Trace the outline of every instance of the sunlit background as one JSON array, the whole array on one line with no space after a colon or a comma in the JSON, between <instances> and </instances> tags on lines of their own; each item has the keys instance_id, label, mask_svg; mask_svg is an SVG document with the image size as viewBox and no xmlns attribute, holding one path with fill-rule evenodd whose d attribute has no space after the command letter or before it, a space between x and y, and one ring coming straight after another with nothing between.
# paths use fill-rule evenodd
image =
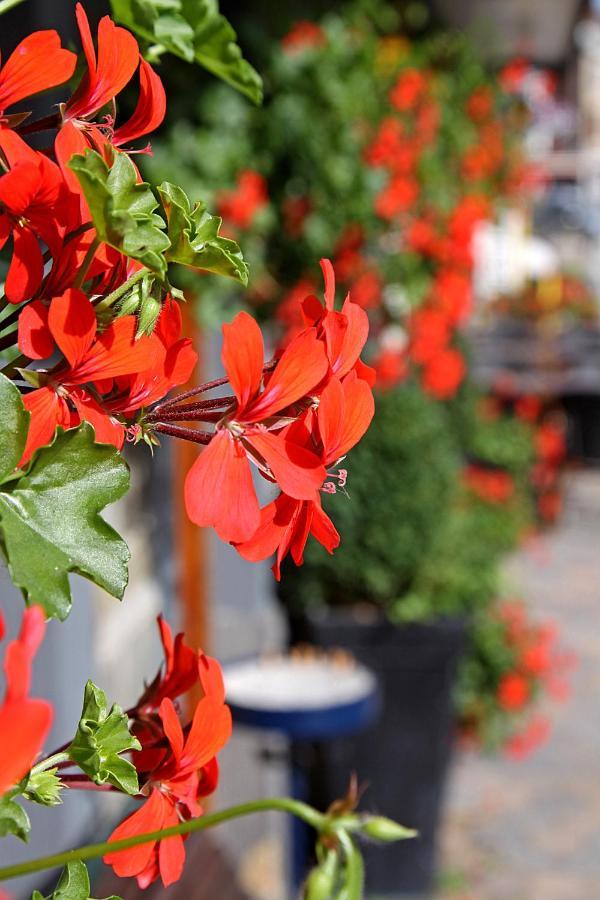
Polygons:
<instances>
[{"instance_id":1,"label":"sunlit background","mask_svg":"<svg viewBox=\"0 0 600 900\"><path fill-rule=\"evenodd\" d=\"M224 218L224 230L239 241L251 267L248 291L205 275L186 280L188 322L201 356L197 382L220 375L220 324L245 307L264 321L273 347L298 324L292 311L296 299L323 292L318 258L331 258L338 276L338 304L349 290L373 322L367 357L378 377L377 416L367 439L334 468L325 502L342 538L333 558L312 542L300 570L286 562L278 584L268 562L253 564L187 522L180 497L182 481L197 451L166 439L151 463L144 449L128 453L134 484L126 501L110 514L132 550L131 582L123 605L74 576L74 612L65 624L51 623L36 671L36 689L55 703L56 717L49 745L61 745L78 721L82 685L90 675L126 709L160 659L155 619L159 611L227 666L243 659L250 667L229 680L239 726L222 756L221 784L210 807L293 791L323 808L344 793L355 772L364 809L386 813L421 832L416 840L367 855L367 897L490 900L590 900L600 894L599 643L597 632L600 543L600 2L573 0L418 0L222 3L247 57L266 79L262 110L221 82L169 57L159 66L170 100L167 121L138 164L155 181L172 177ZM271 813L189 838L186 874L173 888L151 887L145 895L220 900L292 900L311 850L306 835ZM2 863L100 838L122 814L122 806L73 793L58 810L33 809L34 835L28 847L10 837L0 845ZM2 19L2 52L34 28L55 27L72 43L76 38L71 0L29 0ZM142 894L98 865L91 867L95 896ZM21 604L4 571L0 571L3 596L15 595L13 630ZM328 710L317 728L307 726L307 709ZM295 708L284 726L276 716L279 701ZM92 0L85 6L96 21L109 7ZM13 886L16 898L28 897L36 881Z\"/></svg>"}]
</instances>

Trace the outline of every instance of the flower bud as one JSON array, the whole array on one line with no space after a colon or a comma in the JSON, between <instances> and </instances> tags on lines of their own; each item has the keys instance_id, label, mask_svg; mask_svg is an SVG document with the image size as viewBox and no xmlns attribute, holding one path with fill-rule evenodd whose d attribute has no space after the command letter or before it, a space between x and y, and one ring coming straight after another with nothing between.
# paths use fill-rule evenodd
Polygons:
<instances>
[{"instance_id":1,"label":"flower bud","mask_svg":"<svg viewBox=\"0 0 600 900\"><path fill-rule=\"evenodd\" d=\"M364 835L383 842L393 842L399 840L409 839L418 836L418 832L413 829L407 828L386 817L378 816L367 816L363 821L361 830Z\"/></svg>"},{"instance_id":2,"label":"flower bud","mask_svg":"<svg viewBox=\"0 0 600 900\"><path fill-rule=\"evenodd\" d=\"M323 860L311 871L306 880L304 887L303 900L330 900L334 895L334 891L336 886L338 857L335 850L329 850Z\"/></svg>"}]
</instances>

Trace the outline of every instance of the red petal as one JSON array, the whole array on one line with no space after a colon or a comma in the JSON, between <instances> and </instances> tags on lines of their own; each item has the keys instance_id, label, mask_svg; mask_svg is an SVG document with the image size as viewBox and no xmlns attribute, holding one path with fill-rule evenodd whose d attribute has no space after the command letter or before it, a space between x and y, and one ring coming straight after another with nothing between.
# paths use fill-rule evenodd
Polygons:
<instances>
[{"instance_id":1,"label":"red petal","mask_svg":"<svg viewBox=\"0 0 600 900\"><path fill-rule=\"evenodd\" d=\"M58 346L68 361L71 367L75 368L81 361L93 343L97 328L96 316L92 304L83 292L77 289L70 288L61 295L54 298L51 302L48 318L49 327Z\"/></svg>"},{"instance_id":2,"label":"red petal","mask_svg":"<svg viewBox=\"0 0 600 900\"><path fill-rule=\"evenodd\" d=\"M262 334L256 321L246 312L239 312L231 323L223 325L223 345L221 357L231 385L241 407L245 408L258 392L262 378L264 359L264 346Z\"/></svg>"},{"instance_id":3,"label":"red petal","mask_svg":"<svg viewBox=\"0 0 600 900\"><path fill-rule=\"evenodd\" d=\"M295 499L304 500L314 500L317 492L324 482L326 475L325 469L316 455L281 435L277 435L262 429L246 433L245 438L267 463L275 479L284 493Z\"/></svg>"},{"instance_id":4,"label":"red petal","mask_svg":"<svg viewBox=\"0 0 600 900\"><path fill-rule=\"evenodd\" d=\"M76 194L81 195L83 208L87 211L87 204L83 197L81 186L75 173L68 167L68 163L75 154L84 154L89 147L83 132L70 121L66 121L59 130L56 136L54 144L55 154L64 177L70 190ZM88 213L85 220L90 218Z\"/></svg>"},{"instance_id":5,"label":"red petal","mask_svg":"<svg viewBox=\"0 0 600 900\"><path fill-rule=\"evenodd\" d=\"M145 371L157 365L164 354L164 346L155 336L142 336L138 341L134 340L138 322L134 316L125 316L114 321L96 341L73 372L69 373L69 382L73 384L121 376Z\"/></svg>"},{"instance_id":6,"label":"red petal","mask_svg":"<svg viewBox=\"0 0 600 900\"><path fill-rule=\"evenodd\" d=\"M158 862L161 879L165 888L179 880L181 876L185 862L185 850L183 837L179 835L159 841L158 849ZM170 827L179 824L179 817L174 809L166 816L163 827Z\"/></svg>"},{"instance_id":7,"label":"red petal","mask_svg":"<svg viewBox=\"0 0 600 900\"><path fill-rule=\"evenodd\" d=\"M331 554L340 545L340 536L331 520L318 504L314 504L312 521L310 528L311 535Z\"/></svg>"},{"instance_id":8,"label":"red petal","mask_svg":"<svg viewBox=\"0 0 600 900\"><path fill-rule=\"evenodd\" d=\"M40 188L42 176L36 159L18 160L8 172L0 177L0 203L8 209L15 216L24 215Z\"/></svg>"},{"instance_id":9,"label":"red petal","mask_svg":"<svg viewBox=\"0 0 600 900\"><path fill-rule=\"evenodd\" d=\"M373 418L375 410L373 395L368 384L357 376L355 372L351 372L343 381L342 386L344 401L343 422L338 445L334 451L336 459L327 457L326 462L328 464L343 456L363 437Z\"/></svg>"},{"instance_id":10,"label":"red petal","mask_svg":"<svg viewBox=\"0 0 600 900\"><path fill-rule=\"evenodd\" d=\"M71 398L81 419L86 421L94 427L96 443L111 444L120 450L123 446L125 435L125 430L123 425L107 413L95 400L91 395L82 390L77 390L70 393Z\"/></svg>"},{"instance_id":11,"label":"red petal","mask_svg":"<svg viewBox=\"0 0 600 900\"><path fill-rule=\"evenodd\" d=\"M333 310L335 302L335 275L333 267L329 259L320 259L320 264L322 271L325 285L324 292L325 302L327 310Z\"/></svg>"},{"instance_id":12,"label":"red petal","mask_svg":"<svg viewBox=\"0 0 600 900\"><path fill-rule=\"evenodd\" d=\"M225 697L225 692L222 671L221 667L217 660L204 654L200 654L198 662L198 670L200 679L205 695L211 697L220 703L224 703Z\"/></svg>"},{"instance_id":13,"label":"red petal","mask_svg":"<svg viewBox=\"0 0 600 900\"><path fill-rule=\"evenodd\" d=\"M96 59L88 20L82 6L78 3L76 9L76 15L88 66L88 70L66 107L66 117L71 118L84 118L92 115L99 110L119 93L131 79L138 65L139 53L137 41L128 31L116 25L107 15L100 20L98 31L98 54Z\"/></svg>"},{"instance_id":14,"label":"red petal","mask_svg":"<svg viewBox=\"0 0 600 900\"><path fill-rule=\"evenodd\" d=\"M19 701L25 698L29 690L31 675L31 668L33 660L45 633L45 616L40 606L33 606L24 612L19 637L8 645L5 656L6 692L6 698L7 702Z\"/></svg>"},{"instance_id":15,"label":"red petal","mask_svg":"<svg viewBox=\"0 0 600 900\"><path fill-rule=\"evenodd\" d=\"M331 378L321 394L317 414L320 438L324 449L325 462L330 463L331 452L339 446L342 432L345 411L344 392L340 381L336 378Z\"/></svg>"},{"instance_id":16,"label":"red petal","mask_svg":"<svg viewBox=\"0 0 600 900\"><path fill-rule=\"evenodd\" d=\"M54 341L48 326L48 309L41 301L37 300L24 307L20 314L18 324L18 348L31 359L47 359L54 351Z\"/></svg>"},{"instance_id":17,"label":"red petal","mask_svg":"<svg viewBox=\"0 0 600 900\"><path fill-rule=\"evenodd\" d=\"M58 396L52 388L43 387L23 396L24 407L30 412L30 419L26 445L18 467L23 466L37 449L50 443L59 424L68 427L70 420L69 411L64 400Z\"/></svg>"},{"instance_id":18,"label":"red petal","mask_svg":"<svg viewBox=\"0 0 600 900\"><path fill-rule=\"evenodd\" d=\"M368 337L369 325L367 313L361 307L351 302L347 298L339 315L347 322L344 330L341 324L328 315L324 323L330 364L333 372L340 378L347 374L357 361Z\"/></svg>"},{"instance_id":19,"label":"red petal","mask_svg":"<svg viewBox=\"0 0 600 900\"><path fill-rule=\"evenodd\" d=\"M155 788L143 806L126 819L113 831L108 840L112 842L148 832L162 829L165 819L169 812L170 803L159 790ZM103 857L104 864L111 865L115 873L121 877L127 877L134 876L144 871L149 864L155 850L156 842L149 842L122 851L110 852Z\"/></svg>"},{"instance_id":20,"label":"red petal","mask_svg":"<svg viewBox=\"0 0 600 900\"><path fill-rule=\"evenodd\" d=\"M20 42L0 71L0 111L32 95L67 81L73 73L77 59L76 54L62 48L60 38L55 30L46 30L33 33Z\"/></svg>"},{"instance_id":21,"label":"red petal","mask_svg":"<svg viewBox=\"0 0 600 900\"><path fill-rule=\"evenodd\" d=\"M260 515L249 462L243 447L227 431L218 431L191 468L186 478L184 494L187 513L192 522L200 526L214 527L218 535L226 542L239 542L248 539L258 527Z\"/></svg>"},{"instance_id":22,"label":"red petal","mask_svg":"<svg viewBox=\"0 0 600 900\"><path fill-rule=\"evenodd\" d=\"M182 761L182 766L191 767L192 770L196 770L207 764L224 747L231 735L232 726L229 708L211 697L207 696L200 700L195 711L191 727L185 745Z\"/></svg>"},{"instance_id":23,"label":"red petal","mask_svg":"<svg viewBox=\"0 0 600 900\"><path fill-rule=\"evenodd\" d=\"M164 698L160 705L159 712L160 716L166 736L171 746L174 755L177 760L181 757L184 744L184 737L182 728L172 700L168 698Z\"/></svg>"},{"instance_id":24,"label":"red petal","mask_svg":"<svg viewBox=\"0 0 600 900\"><path fill-rule=\"evenodd\" d=\"M36 237L28 228L17 227L13 231L13 254L5 284L5 294L10 303L19 303L31 297L40 286L43 275L43 262L42 253Z\"/></svg>"},{"instance_id":25,"label":"red petal","mask_svg":"<svg viewBox=\"0 0 600 900\"><path fill-rule=\"evenodd\" d=\"M171 298L167 297L157 321L155 332L162 342L168 348L179 340L182 329L182 317L181 310L178 303Z\"/></svg>"},{"instance_id":26,"label":"red petal","mask_svg":"<svg viewBox=\"0 0 600 900\"><path fill-rule=\"evenodd\" d=\"M18 782L29 770L43 746L52 722L52 706L45 700L25 699L14 703L4 704L0 709L0 734L10 738L0 741L0 797L9 788Z\"/></svg>"},{"instance_id":27,"label":"red petal","mask_svg":"<svg viewBox=\"0 0 600 900\"><path fill-rule=\"evenodd\" d=\"M247 421L259 421L272 415L307 395L316 387L326 374L328 367L324 346L318 339L316 329L310 328L296 336L287 347L269 379L266 389L258 399L246 410L241 418Z\"/></svg>"},{"instance_id":28,"label":"red petal","mask_svg":"<svg viewBox=\"0 0 600 900\"><path fill-rule=\"evenodd\" d=\"M376 372L374 368L365 364L359 358L354 366L354 370L359 378L367 383L371 388L375 385L377 378Z\"/></svg>"},{"instance_id":29,"label":"red petal","mask_svg":"<svg viewBox=\"0 0 600 900\"><path fill-rule=\"evenodd\" d=\"M121 146L153 131L162 123L166 110L166 96L160 77L144 59L140 57L140 94L136 108L132 116L126 123L115 130L112 141L113 146Z\"/></svg>"}]
</instances>

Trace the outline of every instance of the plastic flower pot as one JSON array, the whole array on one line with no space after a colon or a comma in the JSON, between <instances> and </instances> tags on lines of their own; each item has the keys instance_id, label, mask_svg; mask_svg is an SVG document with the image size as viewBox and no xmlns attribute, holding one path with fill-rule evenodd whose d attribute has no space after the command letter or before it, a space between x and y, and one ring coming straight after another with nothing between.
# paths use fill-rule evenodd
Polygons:
<instances>
[{"instance_id":1,"label":"plastic flower pot","mask_svg":"<svg viewBox=\"0 0 600 900\"><path fill-rule=\"evenodd\" d=\"M290 619L291 643L307 642L322 648L343 647L377 674L383 698L383 713L375 726L353 737L334 738L324 742L296 742L293 748L294 764L305 773L303 790L307 792L306 800L323 809L346 792L352 773L356 773L359 783L365 786L364 803L370 810L384 814L419 830L419 838L396 845L365 847L367 897L396 897L427 892L434 887L436 872L436 837L453 743L454 721L452 695L458 663L465 643L465 621L456 619L396 626L372 611L367 618L351 609L328 609Z\"/></svg>"}]
</instances>

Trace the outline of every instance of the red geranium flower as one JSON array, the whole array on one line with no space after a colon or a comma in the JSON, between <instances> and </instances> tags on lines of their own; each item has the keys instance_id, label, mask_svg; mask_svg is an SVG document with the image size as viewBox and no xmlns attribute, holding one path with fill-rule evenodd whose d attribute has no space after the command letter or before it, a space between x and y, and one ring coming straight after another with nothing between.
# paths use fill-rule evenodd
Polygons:
<instances>
[{"instance_id":1,"label":"red geranium flower","mask_svg":"<svg viewBox=\"0 0 600 900\"><path fill-rule=\"evenodd\" d=\"M137 41L129 31L116 25L107 15L101 18L98 28L97 55L94 46L88 18L80 3L76 4L76 16L87 66L86 72L71 98L61 109L62 116L61 127L55 140L55 153L72 188L78 190L78 181L66 166L74 153L83 153L88 146L101 152L105 143L109 142L114 146L122 146L155 130L163 121L166 110L166 98L161 79L140 55ZM93 123L94 116L116 97L131 80L139 65L140 93L134 113L128 121L115 129L113 117L106 117L99 126Z\"/></svg>"},{"instance_id":2,"label":"red geranium flower","mask_svg":"<svg viewBox=\"0 0 600 900\"><path fill-rule=\"evenodd\" d=\"M417 69L409 68L402 72L399 76L394 86L390 92L389 98L392 105L401 112L406 112L414 109L422 98L427 88L428 80L424 74Z\"/></svg>"},{"instance_id":3,"label":"red geranium flower","mask_svg":"<svg viewBox=\"0 0 600 900\"><path fill-rule=\"evenodd\" d=\"M227 224L243 229L251 226L258 211L268 203L267 182L261 174L253 170L248 169L239 173L235 190L220 192L217 196L218 211Z\"/></svg>"},{"instance_id":4,"label":"red geranium flower","mask_svg":"<svg viewBox=\"0 0 600 900\"><path fill-rule=\"evenodd\" d=\"M514 481L509 473L501 470L487 469L474 465L470 465L464 470L463 479L466 486L481 499L489 503L502 504L508 502L514 494L515 488Z\"/></svg>"},{"instance_id":5,"label":"red geranium flower","mask_svg":"<svg viewBox=\"0 0 600 900\"><path fill-rule=\"evenodd\" d=\"M462 382L466 371L466 367L464 359L460 352L450 347L432 358L427 364L423 372L423 385L426 391L438 399L443 400L453 396Z\"/></svg>"},{"instance_id":6,"label":"red geranium flower","mask_svg":"<svg viewBox=\"0 0 600 900\"><path fill-rule=\"evenodd\" d=\"M313 500L325 477L325 470L315 455L287 439L284 433L274 433L286 424L275 416L310 393L325 376L328 366L324 347L314 328L307 329L292 340L270 374L264 378L264 347L262 335L255 319L241 311L230 325L224 325L222 360L236 399L230 411L220 421L210 442L188 473L185 485L185 503L190 520L201 526L212 526L224 541L240 542L250 538L260 523L260 512L250 466L250 459L270 478L276 480L285 492L297 500Z\"/></svg>"},{"instance_id":7,"label":"red geranium flower","mask_svg":"<svg viewBox=\"0 0 600 900\"><path fill-rule=\"evenodd\" d=\"M313 48L322 46L326 41L326 35L322 28L315 23L308 20L303 20L295 23L289 32L282 38L281 45L284 51L289 54L296 53L308 48Z\"/></svg>"},{"instance_id":8,"label":"red geranium flower","mask_svg":"<svg viewBox=\"0 0 600 900\"><path fill-rule=\"evenodd\" d=\"M65 222L65 207L68 192L60 170L55 164L42 154L32 150L23 142L18 139L12 142L16 158L8 172L0 177L0 250L11 235L13 242L13 250L5 287L6 298L13 303L19 303L33 296L40 286L43 276L43 258L40 239L48 246L54 257L62 244Z\"/></svg>"},{"instance_id":9,"label":"red geranium flower","mask_svg":"<svg viewBox=\"0 0 600 900\"><path fill-rule=\"evenodd\" d=\"M499 683L497 691L497 697L499 705L504 709L510 711L515 711L521 709L526 705L530 698L531 692L529 682L523 675L518 672L510 672L503 676Z\"/></svg>"},{"instance_id":10,"label":"red geranium flower","mask_svg":"<svg viewBox=\"0 0 600 900\"><path fill-rule=\"evenodd\" d=\"M32 663L45 631L45 619L41 607L33 606L24 611L19 637L9 644L5 653L4 670L6 678L6 692L0 708L0 732L3 736L0 746L0 796L21 780L31 767L42 747L52 723L52 707L47 701L28 697ZM4 635L4 623L0 613L0 640Z\"/></svg>"},{"instance_id":11,"label":"red geranium flower","mask_svg":"<svg viewBox=\"0 0 600 900\"><path fill-rule=\"evenodd\" d=\"M419 189L417 182L412 178L401 175L393 177L385 188L375 197L375 212L383 219L390 220L407 211L413 207L418 197Z\"/></svg>"},{"instance_id":12,"label":"red geranium flower","mask_svg":"<svg viewBox=\"0 0 600 900\"><path fill-rule=\"evenodd\" d=\"M317 413L317 431L308 428L303 420L291 425L288 433L294 432L298 442L317 452L325 467L335 465L360 440L368 428L374 413L374 401L369 385L352 371L342 382L332 377L321 394ZM296 565L302 564L305 545L310 534L331 553L339 545L340 537L330 519L322 509L319 497L309 501L296 500L283 493L262 510L260 526L250 540L236 545L238 552L249 561L263 560L277 551L273 572L279 581L281 563L289 551ZM335 481L328 481L322 489L329 493L336 493ZM336 476L345 486L347 473L344 469Z\"/></svg>"},{"instance_id":13,"label":"red geranium flower","mask_svg":"<svg viewBox=\"0 0 600 900\"><path fill-rule=\"evenodd\" d=\"M133 315L117 318L100 336L96 334L97 324L93 304L80 290L69 289L60 296L53 298L48 308L39 300L24 309L19 322L19 347L32 358L42 359L52 353L54 341L68 361L44 376L47 384L25 395L24 403L31 415L26 446L20 464L24 464L35 450L51 441L57 426L70 427L85 419L93 425L98 440L121 447L124 439L124 426L104 409L96 398L98 392L89 390L84 386L147 370L165 357L164 347L156 335L135 340L137 321Z\"/></svg>"},{"instance_id":14,"label":"red geranium flower","mask_svg":"<svg viewBox=\"0 0 600 900\"><path fill-rule=\"evenodd\" d=\"M150 831L161 830L203 813L199 800L213 792L218 782L217 754L227 742L231 734L231 713L226 705L221 671L217 661L200 654L197 664L204 695L197 705L191 725L183 730L175 706L170 696L164 696L160 703L158 715L162 731L163 752L159 762L150 772L141 772L141 760L147 760L143 747L139 758L134 757L144 791L150 795L142 807L122 822L111 834L109 842ZM179 879L185 860L184 837L178 836L159 841L150 842L127 850L108 853L103 859L121 877L136 877L140 887L145 888L160 876L165 888ZM186 658L182 674L185 685L188 675ZM179 690L182 681L176 686L172 685L170 690Z\"/></svg>"}]
</instances>

